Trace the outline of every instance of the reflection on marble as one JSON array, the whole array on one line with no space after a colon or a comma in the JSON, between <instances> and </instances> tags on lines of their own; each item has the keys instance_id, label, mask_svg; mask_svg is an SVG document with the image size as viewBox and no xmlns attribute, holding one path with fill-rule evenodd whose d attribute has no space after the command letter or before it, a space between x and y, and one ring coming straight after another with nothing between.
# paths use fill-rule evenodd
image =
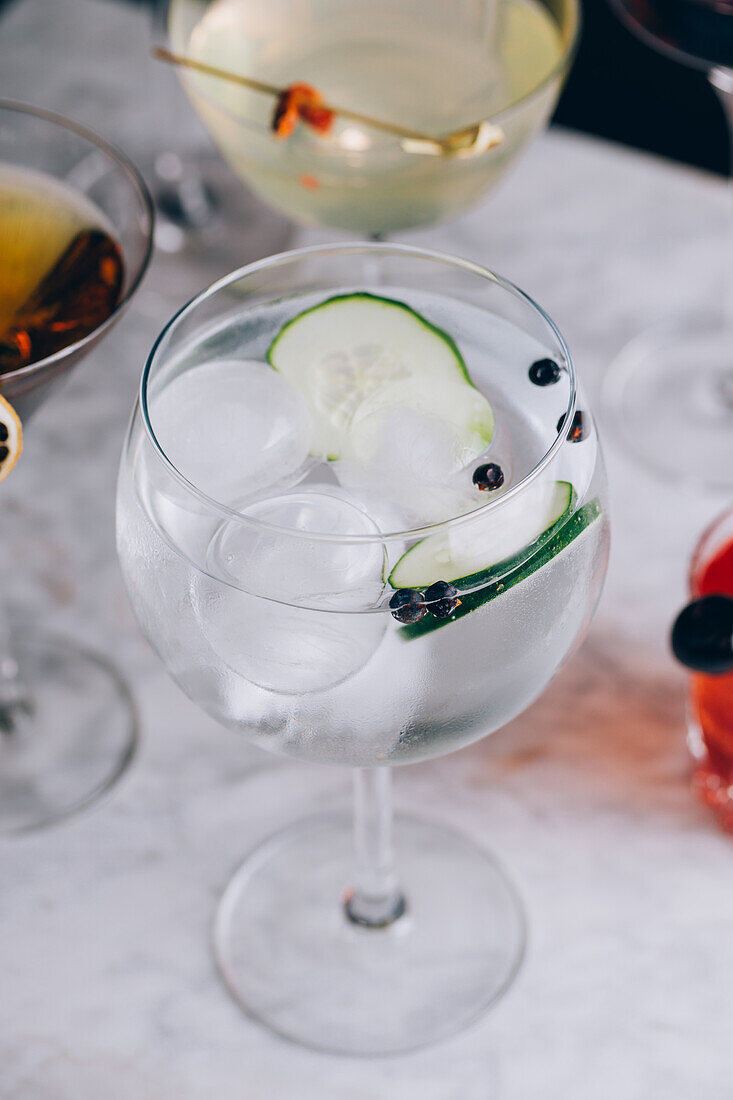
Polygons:
<instances>
[{"instance_id":1,"label":"reflection on marble","mask_svg":"<svg viewBox=\"0 0 733 1100\"><path fill-rule=\"evenodd\" d=\"M708 1089L724 1096L733 1062L729 1032L733 978L733 848L688 794L682 709L684 679L667 654L665 631L684 594L685 563L698 532L723 502L654 483L607 439L615 537L607 589L589 639L538 703L506 730L458 754L398 773L398 802L430 811L492 845L512 870L531 914L531 946L524 969L511 993L475 1030L427 1052L395 1060L362 1063L313 1055L288 1046L247 1021L228 1000L213 969L208 943L215 902L232 868L257 840L325 797L344 795L346 775L270 759L215 726L178 693L139 636L127 606L113 552L113 485L122 438L145 356L160 326L186 298L222 271L200 259L191 266L161 255L126 318L33 423L22 464L2 489L3 567L17 615L77 636L114 657L130 679L141 707L146 738L135 766L105 803L60 828L0 847L0 1096L25 1100L239 1100L243 1097L273 1100L418 1100L555 1100L688 1100ZM496 196L451 225L403 238L484 261L529 290L560 323L591 392L623 341L653 318L709 304L720 291L727 203L724 186L709 177L586 139L555 133L537 143ZM50 104L97 125L142 161L155 149L164 123L145 89L145 16L108 0L22 0L0 19L2 94ZM309 231L299 241L326 237Z\"/></svg>"}]
</instances>

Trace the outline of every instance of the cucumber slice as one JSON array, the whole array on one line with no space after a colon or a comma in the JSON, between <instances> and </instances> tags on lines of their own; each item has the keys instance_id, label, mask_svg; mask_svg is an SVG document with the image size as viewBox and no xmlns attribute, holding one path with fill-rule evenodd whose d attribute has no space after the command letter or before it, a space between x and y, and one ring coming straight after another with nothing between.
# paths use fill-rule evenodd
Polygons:
<instances>
[{"instance_id":1,"label":"cucumber slice","mask_svg":"<svg viewBox=\"0 0 733 1100\"><path fill-rule=\"evenodd\" d=\"M563 481L538 482L502 508L448 530L421 540L401 557L390 574L389 581L393 588L424 588L438 580L463 582L460 587L470 589L508 571L528 556L527 551L547 540L560 522L567 517L573 505L574 491L571 483Z\"/></svg>"},{"instance_id":2,"label":"cucumber slice","mask_svg":"<svg viewBox=\"0 0 733 1100\"><path fill-rule=\"evenodd\" d=\"M297 315L281 329L268 350L267 360L297 388L307 402L313 418L311 453L333 459L340 457L353 420L363 401L394 383L411 380L414 385L396 396L412 401L418 392L439 384L473 387L460 351L452 338L402 302L364 292L334 296ZM493 431L493 416L487 401L481 421L483 432Z\"/></svg>"},{"instance_id":3,"label":"cucumber slice","mask_svg":"<svg viewBox=\"0 0 733 1100\"><path fill-rule=\"evenodd\" d=\"M499 596L531 576L564 550L602 515L603 511L600 501L597 496L577 510L534 555L506 575L489 583L483 587L461 595L461 603L449 619L439 619L427 614L421 621L399 627L399 637L406 641L419 637L451 624Z\"/></svg>"}]
</instances>

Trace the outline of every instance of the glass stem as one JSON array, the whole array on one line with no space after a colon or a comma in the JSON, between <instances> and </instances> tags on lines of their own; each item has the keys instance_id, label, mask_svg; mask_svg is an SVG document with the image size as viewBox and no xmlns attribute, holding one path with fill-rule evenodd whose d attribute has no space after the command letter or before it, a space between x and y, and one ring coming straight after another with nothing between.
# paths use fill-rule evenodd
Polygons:
<instances>
[{"instance_id":1,"label":"glass stem","mask_svg":"<svg viewBox=\"0 0 733 1100\"><path fill-rule=\"evenodd\" d=\"M355 874L354 885L345 902L346 915L353 922L367 928L384 928L399 918L405 912L405 901L399 886L394 862L393 835L392 781L390 767L354 769L354 827Z\"/></svg>"},{"instance_id":2,"label":"glass stem","mask_svg":"<svg viewBox=\"0 0 733 1100\"><path fill-rule=\"evenodd\" d=\"M0 599L0 736L12 734L15 728L17 713L20 709L28 713L30 709L26 691L20 679L18 666L11 644L11 634L5 606Z\"/></svg>"},{"instance_id":3,"label":"glass stem","mask_svg":"<svg viewBox=\"0 0 733 1100\"><path fill-rule=\"evenodd\" d=\"M731 159L731 165L729 169L729 191L733 194L733 71L721 68L713 68L708 75L709 83L716 94L726 120L727 126L729 155ZM726 261L724 288L724 315L723 319L725 327L733 328L733 288L727 256ZM733 218L733 201L730 205L729 215Z\"/></svg>"},{"instance_id":4,"label":"glass stem","mask_svg":"<svg viewBox=\"0 0 733 1100\"><path fill-rule=\"evenodd\" d=\"M733 71L723 68L714 68L708 74L709 82L717 96L727 122L729 156L731 163L729 167L729 193L733 193ZM726 266L722 281L723 295L721 326L725 334L733 331L733 279L726 252ZM719 398L725 408L733 411L733 361L730 368L724 374L718 384ZM733 218L733 201L729 206L729 217ZM732 226L729 226L727 231L730 239Z\"/></svg>"}]
</instances>

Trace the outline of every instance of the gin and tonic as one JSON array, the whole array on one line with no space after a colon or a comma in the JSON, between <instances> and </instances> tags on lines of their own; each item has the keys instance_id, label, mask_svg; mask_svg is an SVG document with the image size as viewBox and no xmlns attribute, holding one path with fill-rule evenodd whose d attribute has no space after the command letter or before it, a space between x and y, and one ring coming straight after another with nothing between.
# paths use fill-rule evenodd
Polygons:
<instances>
[{"instance_id":1,"label":"gin and tonic","mask_svg":"<svg viewBox=\"0 0 733 1100\"><path fill-rule=\"evenodd\" d=\"M122 462L118 498L118 546L126 584L141 626L179 685L208 713L271 752L356 769L355 855L351 856L347 822L331 815L296 824L249 857L225 893L217 926L217 953L228 987L247 1010L285 1035L314 1047L359 1053L399 1051L445 1036L473 1019L508 986L522 956L525 923L514 889L492 857L471 842L433 823L398 819L394 862L389 788L391 767L448 753L505 725L536 699L588 627L605 574L608 539L604 477L596 430L563 339L549 318L517 288L477 265L422 250L373 244L307 249L264 260L221 280L182 311L162 333L147 363Z\"/></svg>"}]
</instances>

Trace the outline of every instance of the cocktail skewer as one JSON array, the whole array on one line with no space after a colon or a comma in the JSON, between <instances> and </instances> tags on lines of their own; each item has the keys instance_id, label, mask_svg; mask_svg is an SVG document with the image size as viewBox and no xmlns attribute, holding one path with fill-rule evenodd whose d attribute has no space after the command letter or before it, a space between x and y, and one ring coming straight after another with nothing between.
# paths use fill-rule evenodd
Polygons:
<instances>
[{"instance_id":1,"label":"cocktail skewer","mask_svg":"<svg viewBox=\"0 0 733 1100\"><path fill-rule=\"evenodd\" d=\"M482 153L501 144L505 138L502 129L486 120L481 121L439 137L373 117L363 113L325 103L318 103L318 107L339 117L400 138L405 151L420 154L451 156L464 156ZM279 100L287 90L263 81L223 69L195 59L174 53L163 47L153 49L153 57L171 64L191 69L216 78L226 80Z\"/></svg>"}]
</instances>

